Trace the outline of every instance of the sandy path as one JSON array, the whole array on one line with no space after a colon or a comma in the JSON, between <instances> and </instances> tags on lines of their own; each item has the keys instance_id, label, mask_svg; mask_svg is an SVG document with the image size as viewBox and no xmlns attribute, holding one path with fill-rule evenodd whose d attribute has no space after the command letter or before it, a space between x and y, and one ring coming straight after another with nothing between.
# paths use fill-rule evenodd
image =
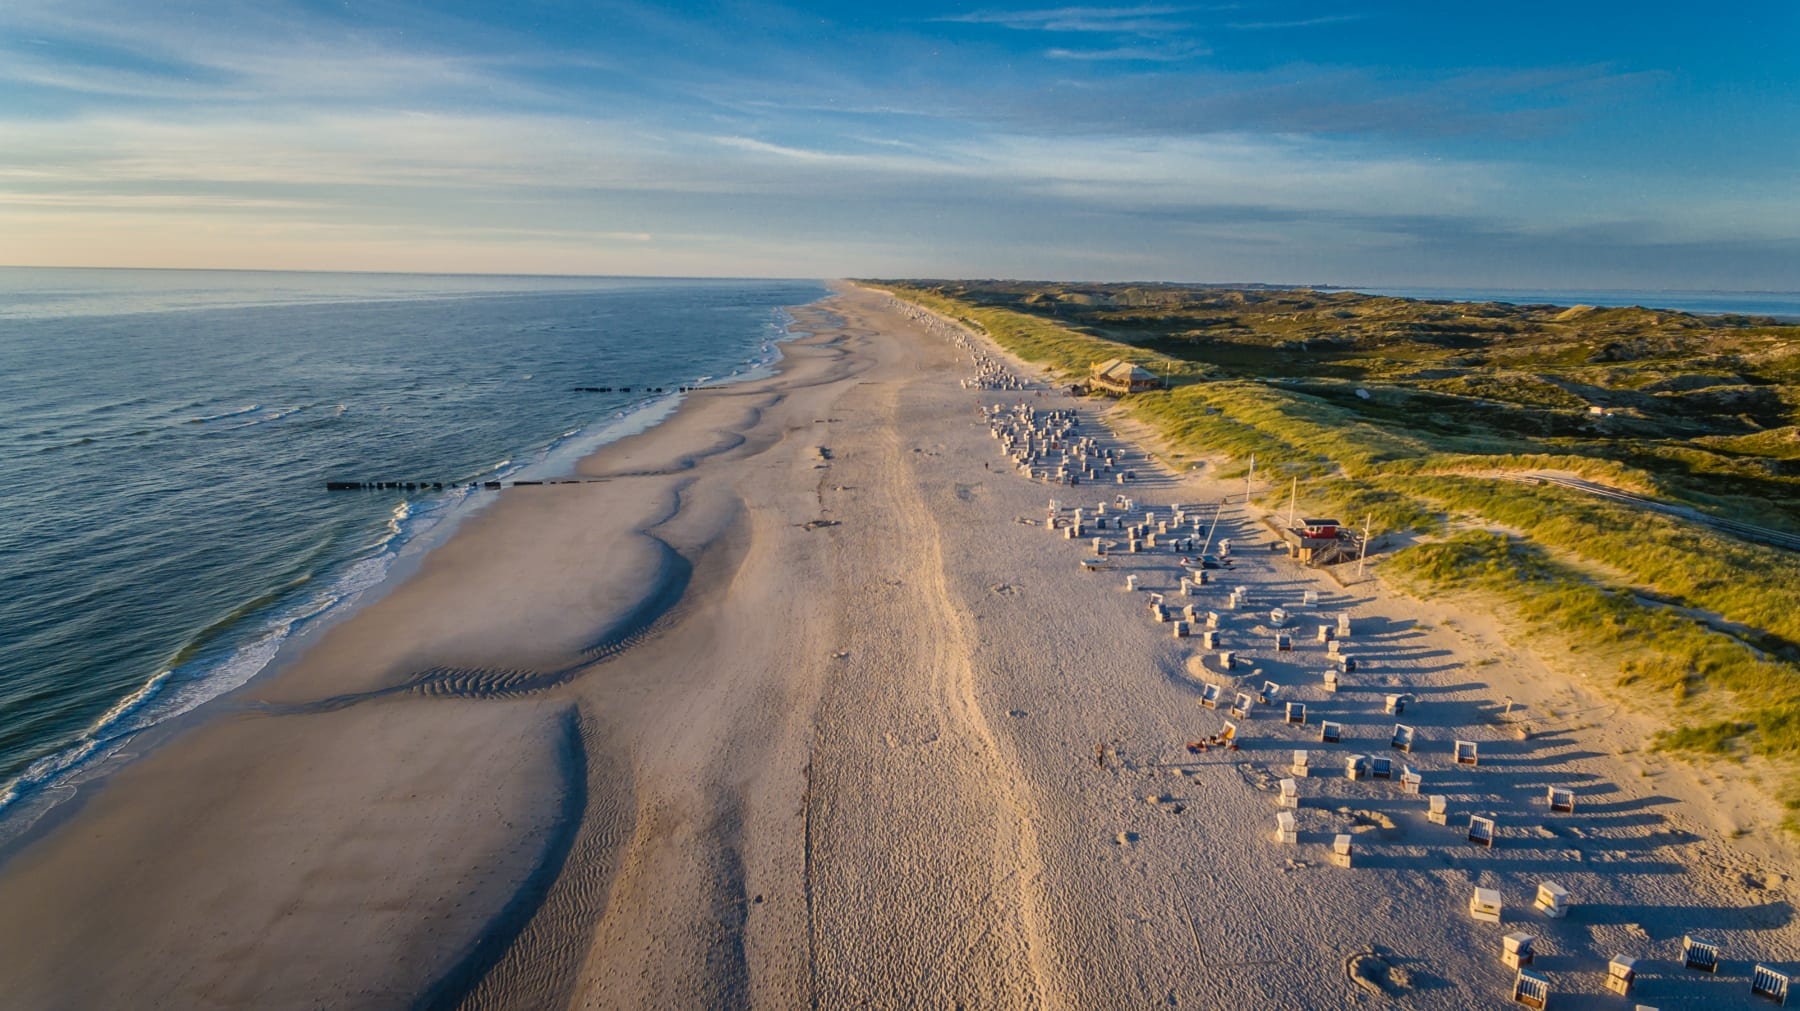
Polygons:
<instances>
[{"instance_id":1,"label":"sandy path","mask_svg":"<svg viewBox=\"0 0 1800 1011\"><path fill-rule=\"evenodd\" d=\"M816 336L790 346L781 376L694 395L673 420L581 464L603 483L512 489L382 599L101 784L0 868L0 973L16 1006L472 1008L802 1006L1331 1007L1379 1001L1345 977L1345 959L1372 945L1410 978L1393 992L1404 1007L1458 1008L1501 1002L1512 976L1497 960L1500 933L1531 929L1563 1008L1618 1006L1598 988L1609 954L1642 956L1639 997L1673 1007L1740 1006L1752 957L1794 960L1800 950L1787 857L1729 839L1699 790L1673 788L1682 774L1632 749L1631 728L1586 686L1537 668L1488 621L1330 581L1261 548L1267 532L1235 502L1221 514L1251 606L1222 616L1246 684L1272 680L1310 707L1308 726L1288 727L1265 708L1243 722L1243 750L1190 754L1181 744L1218 731L1224 716L1196 705L1202 683L1232 681L1146 613L1147 591L1175 591L1175 557L1163 552L1116 559L1110 572L1080 572L1085 547L1041 526L1049 497L1092 506L1120 488L1052 489L1010 471L974 407L999 400L1073 406L1061 397L964 391L968 352L863 291L797 313ZM1422 746L1408 759L1461 818L1437 827L1393 784L1332 776L1348 753L1387 754L1386 692L1411 691ZM1314 614L1353 614L1362 669L1326 694ZM1319 751L1320 774L1302 781L1299 845L1274 843L1274 791L1296 746ZM1209 503L1242 490L1137 464L1140 507ZM1720 977L1695 977L1669 961L1686 930L1712 933L1730 952ZM1566 921L1528 910L1537 881L1554 875L1581 903ZM1505 928L1471 922L1464 907L1476 883L1507 894ZM1453 830L1472 811L1499 819L1500 846L1476 850ZM1277 602L1300 611L1294 651L1276 653L1265 621ZM1577 814L1549 816L1539 798L1549 783L1577 790ZM1502 696L1517 696L1536 732L1524 740L1498 712ZM1324 856L1338 831L1356 838L1355 866L1331 867ZM1480 743L1478 768L1448 761L1454 738ZM1341 744L1317 743L1319 718L1343 723ZM1089 432L1119 444L1082 404Z\"/></svg>"}]
</instances>

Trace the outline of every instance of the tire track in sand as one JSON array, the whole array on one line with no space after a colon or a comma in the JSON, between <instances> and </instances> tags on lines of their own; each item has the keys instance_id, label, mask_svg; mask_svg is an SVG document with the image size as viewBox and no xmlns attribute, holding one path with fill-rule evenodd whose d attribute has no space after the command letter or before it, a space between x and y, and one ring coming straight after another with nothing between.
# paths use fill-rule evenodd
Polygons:
<instances>
[{"instance_id":1,"label":"tire track in sand","mask_svg":"<svg viewBox=\"0 0 1800 1011\"><path fill-rule=\"evenodd\" d=\"M1017 917L1015 943L1021 946L1031 988L1021 1003L1052 1009L1061 1006L1047 956L1045 923L1039 893L1044 881L1044 868L1038 848L1035 806L1017 758L995 732L977 698L973 622L951 591L945 568L940 522L924 500L916 454L902 452L899 426L887 426L884 449L904 476L893 488L902 535L918 546L925 558L914 574L922 603L932 625L940 631L930 665L933 692L943 700L955 728L978 743L978 751L985 756L984 782L994 790L999 834L995 841L995 867L1007 869L993 884L995 893L1011 891Z\"/></svg>"}]
</instances>

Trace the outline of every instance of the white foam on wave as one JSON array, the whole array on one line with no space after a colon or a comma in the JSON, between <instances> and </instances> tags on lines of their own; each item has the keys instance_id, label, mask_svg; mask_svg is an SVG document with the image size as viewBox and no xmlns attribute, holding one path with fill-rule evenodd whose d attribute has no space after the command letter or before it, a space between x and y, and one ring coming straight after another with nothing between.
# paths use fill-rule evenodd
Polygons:
<instances>
[{"instance_id":1,"label":"white foam on wave","mask_svg":"<svg viewBox=\"0 0 1800 1011\"><path fill-rule=\"evenodd\" d=\"M237 417L262 410L262 406L258 404L252 404L239 409L212 415L194 417L187 419L189 424L199 424Z\"/></svg>"}]
</instances>

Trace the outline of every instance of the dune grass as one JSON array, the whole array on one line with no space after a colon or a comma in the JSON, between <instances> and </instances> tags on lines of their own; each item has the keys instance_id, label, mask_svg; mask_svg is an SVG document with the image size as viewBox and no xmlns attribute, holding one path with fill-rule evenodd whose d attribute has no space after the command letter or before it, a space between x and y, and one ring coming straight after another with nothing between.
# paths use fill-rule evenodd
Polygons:
<instances>
[{"instance_id":1,"label":"dune grass","mask_svg":"<svg viewBox=\"0 0 1800 1011\"><path fill-rule=\"evenodd\" d=\"M1358 387L1326 378L1290 383L1243 378L1242 369L1220 369L1162 339L1145 341L1156 350L1074 329L1055 321L902 285L896 293L983 330L1010 352L1070 379L1084 377L1092 363L1118 356L1172 377L1173 389L1131 397L1123 408L1182 454L1224 460L1221 476L1243 475L1252 453L1265 480L1259 504L1273 511L1285 510L1292 478L1299 479L1299 511L1358 523L1368 516L1376 533L1406 530L1438 538L1453 524L1500 527L1523 536L1471 530L1397 551L1379 569L1423 593L1469 588L1497 596L1526 623L1569 640L1591 662L1612 667L1616 688L1643 702L1673 700L1669 727L1657 740L1664 749L1717 755L1752 754L1800 760L1800 571L1791 554L1716 535L1695 524L1561 488L1496 479L1496 473L1560 470L1641 494L1668 497L1671 478L1611 458L1576 438L1523 438L1465 427L1457 417L1424 419L1443 431L1406 423L1425 412L1445 410L1442 394L1374 389L1368 401L1345 399ZM1721 451L1787 445L1791 430L1721 442ZM1567 396L1539 385L1530 397L1554 407L1569 403ZM1712 624L1678 612L1677 607L1712 613ZM1493 384L1470 383L1464 392L1494 394ZM1531 452L1546 443L1567 446L1572 452ZM1712 626L1746 626L1739 635Z\"/></svg>"}]
</instances>

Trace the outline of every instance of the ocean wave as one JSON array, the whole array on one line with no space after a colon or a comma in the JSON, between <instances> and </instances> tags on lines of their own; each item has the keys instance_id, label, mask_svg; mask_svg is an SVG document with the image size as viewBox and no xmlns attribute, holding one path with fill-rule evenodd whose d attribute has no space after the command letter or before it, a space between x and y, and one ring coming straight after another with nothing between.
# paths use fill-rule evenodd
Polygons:
<instances>
[{"instance_id":1,"label":"ocean wave","mask_svg":"<svg viewBox=\"0 0 1800 1011\"><path fill-rule=\"evenodd\" d=\"M212 415L194 417L187 419L187 423L194 424L201 424L241 416L262 410L261 404L252 404L245 407L235 410Z\"/></svg>"}]
</instances>

